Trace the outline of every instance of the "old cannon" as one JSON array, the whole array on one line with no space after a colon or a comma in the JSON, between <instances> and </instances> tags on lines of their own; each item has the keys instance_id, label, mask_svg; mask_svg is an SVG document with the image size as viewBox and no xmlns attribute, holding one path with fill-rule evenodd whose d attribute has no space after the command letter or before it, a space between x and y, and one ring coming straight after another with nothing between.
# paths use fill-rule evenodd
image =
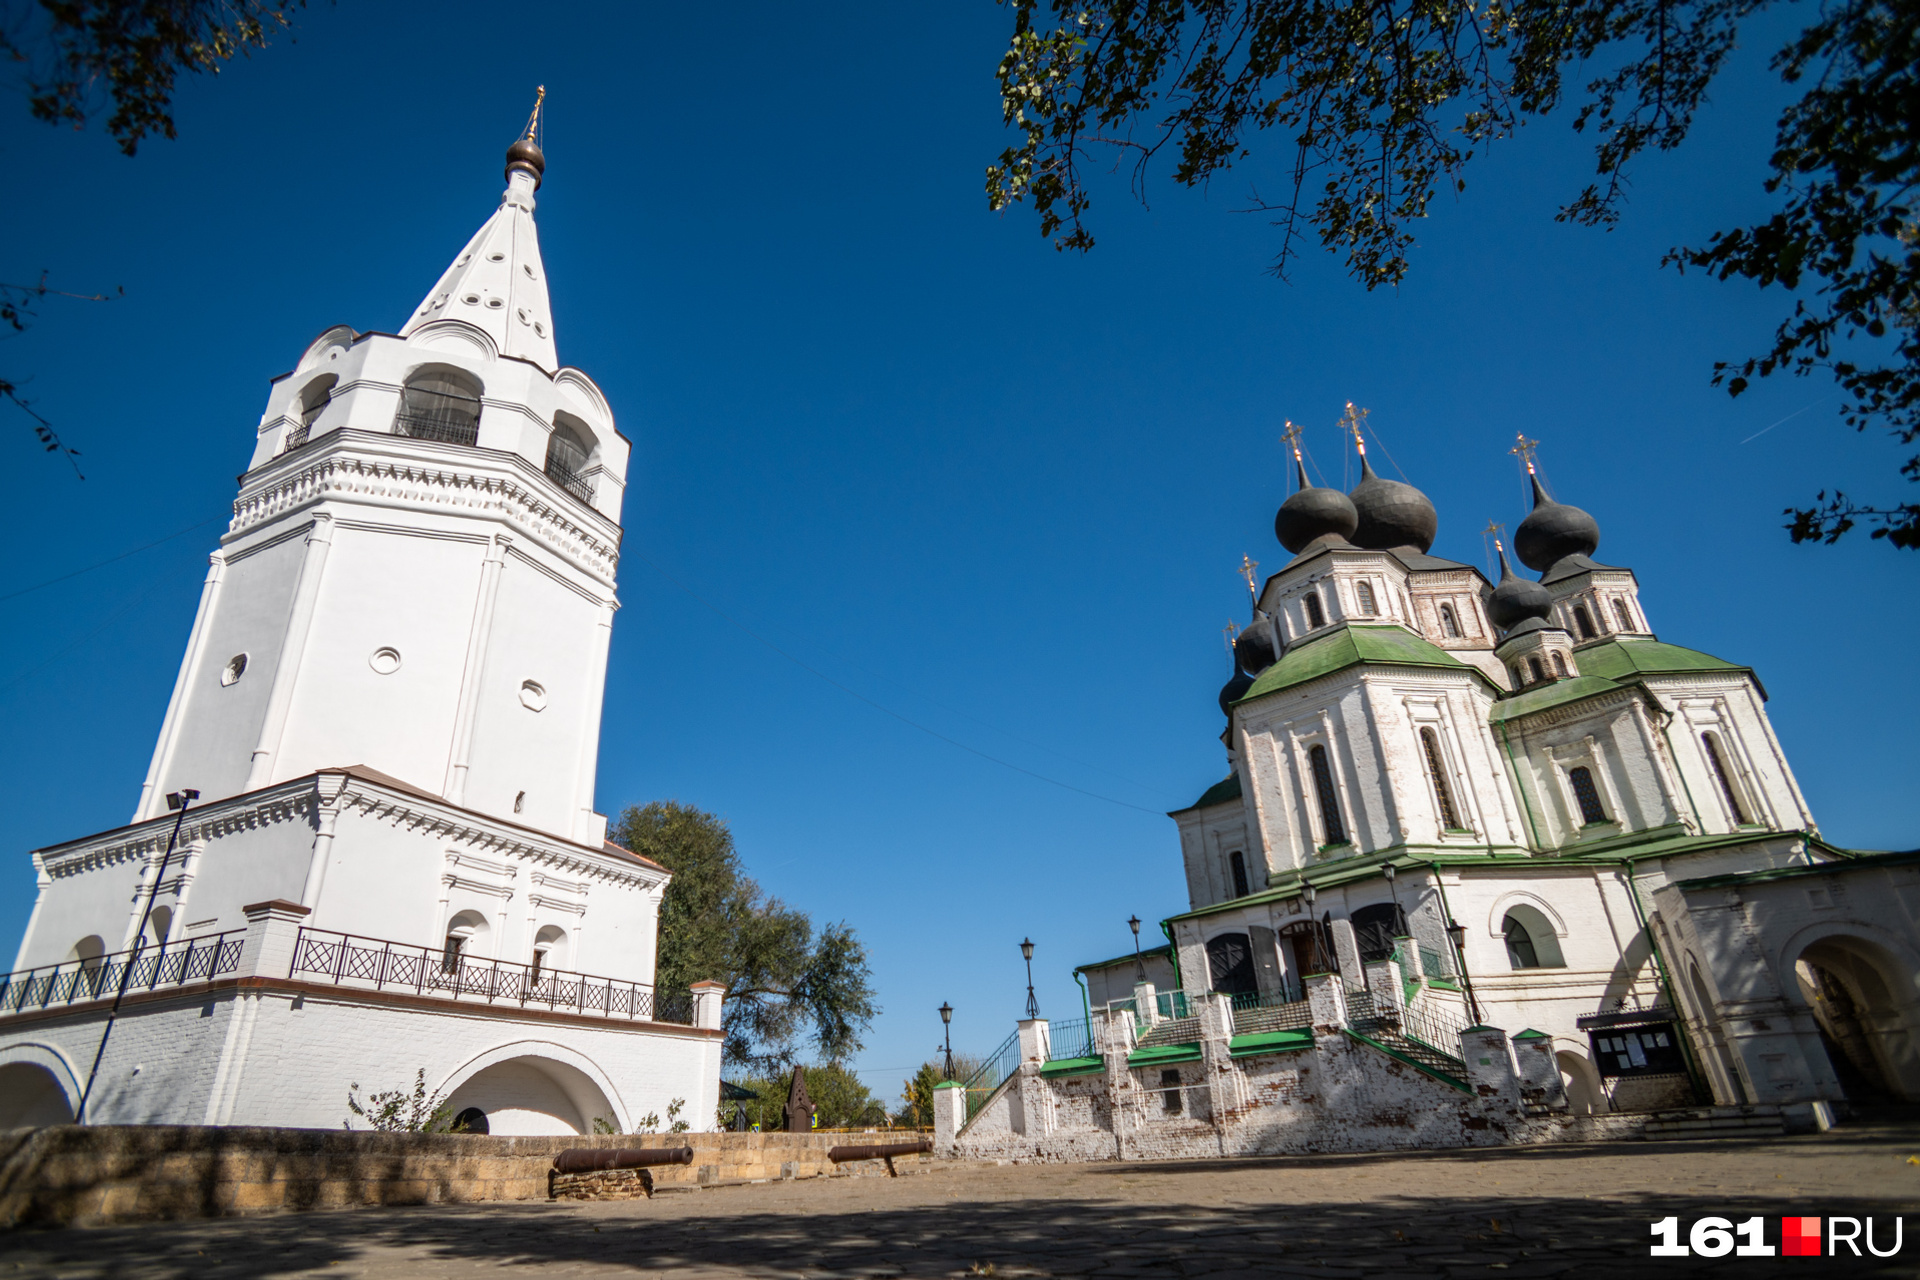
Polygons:
<instances>
[{"instance_id":1,"label":"old cannon","mask_svg":"<svg viewBox=\"0 0 1920 1280\"><path fill-rule=\"evenodd\" d=\"M912 1142L888 1144L846 1145L832 1147L828 1152L829 1159L836 1164L848 1161L883 1159L890 1177L897 1177L897 1172L893 1163L893 1157L926 1153L932 1151L932 1141L923 1138Z\"/></svg>"},{"instance_id":2,"label":"old cannon","mask_svg":"<svg viewBox=\"0 0 1920 1280\"><path fill-rule=\"evenodd\" d=\"M690 1147L625 1149L603 1148L571 1148L561 1151L554 1159L554 1173L573 1174L609 1170L630 1169L669 1164L691 1164L694 1152Z\"/></svg>"}]
</instances>

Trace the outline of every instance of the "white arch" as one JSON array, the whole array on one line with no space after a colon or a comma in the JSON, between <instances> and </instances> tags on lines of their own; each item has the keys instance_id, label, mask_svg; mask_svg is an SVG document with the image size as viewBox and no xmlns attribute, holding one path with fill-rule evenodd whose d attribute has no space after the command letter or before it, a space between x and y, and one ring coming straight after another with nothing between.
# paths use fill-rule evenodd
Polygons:
<instances>
[{"instance_id":1,"label":"white arch","mask_svg":"<svg viewBox=\"0 0 1920 1280\"><path fill-rule=\"evenodd\" d=\"M1556 938L1567 938L1568 932L1564 920L1547 900L1528 890L1516 889L1505 892L1493 902L1488 916L1487 931L1489 937L1504 937L1503 921L1508 909L1517 904L1524 904L1538 911L1552 927Z\"/></svg>"},{"instance_id":2,"label":"white arch","mask_svg":"<svg viewBox=\"0 0 1920 1280\"><path fill-rule=\"evenodd\" d=\"M1828 939L1851 940L1871 944L1905 971L1882 975L1898 1000L1910 1001L1920 992L1920 956L1906 940L1866 921L1832 920L1809 923L1788 936L1774 956L1768 957L1779 989L1791 1006L1805 1008L1793 966L1809 947Z\"/></svg>"},{"instance_id":3,"label":"white arch","mask_svg":"<svg viewBox=\"0 0 1920 1280\"><path fill-rule=\"evenodd\" d=\"M492 337L486 330L461 319L448 317L434 320L415 329L406 340L411 346L430 351L452 351L475 354L488 361L500 359L500 352Z\"/></svg>"},{"instance_id":4,"label":"white arch","mask_svg":"<svg viewBox=\"0 0 1920 1280\"><path fill-rule=\"evenodd\" d=\"M633 1117L612 1080L598 1064L578 1051L555 1042L539 1040L520 1040L502 1044L482 1052L448 1074L436 1088L436 1093L450 1097L470 1079L490 1067L519 1058L545 1058L578 1070L597 1087L613 1109L615 1119L621 1132L629 1131Z\"/></svg>"},{"instance_id":5,"label":"white arch","mask_svg":"<svg viewBox=\"0 0 1920 1280\"><path fill-rule=\"evenodd\" d=\"M83 1078L79 1075L77 1067L59 1047L42 1042L22 1041L0 1047L0 1066L22 1064L40 1067L50 1074L65 1096L69 1111L76 1112L83 1089Z\"/></svg>"}]
</instances>

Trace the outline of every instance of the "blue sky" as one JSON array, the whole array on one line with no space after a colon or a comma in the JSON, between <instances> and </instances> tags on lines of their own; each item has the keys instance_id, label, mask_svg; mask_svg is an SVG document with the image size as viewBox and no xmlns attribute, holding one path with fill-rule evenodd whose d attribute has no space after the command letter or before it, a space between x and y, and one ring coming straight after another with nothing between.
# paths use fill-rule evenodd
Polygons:
<instances>
[{"instance_id":1,"label":"blue sky","mask_svg":"<svg viewBox=\"0 0 1920 1280\"><path fill-rule=\"evenodd\" d=\"M1776 727L1828 838L1864 848L1920 844L1905 793L1920 757L1910 726L1920 679L1906 660L1920 559L1858 537L1832 550L1789 545L1778 512L1823 486L1894 497L1896 449L1839 427L1826 383L1782 380L1734 401L1707 383L1711 362L1756 349L1783 299L1656 267L1665 249L1766 212L1761 173L1781 92L1764 67L1782 26L1739 54L1684 150L1640 165L1625 222L1609 234L1554 223L1553 210L1586 181L1590 151L1560 122L1534 126L1472 170L1465 195L1435 205L1404 288L1366 294L1328 257L1310 255L1287 286L1265 275L1274 233L1235 207L1277 171L1257 162L1200 195L1155 180L1143 209L1116 178L1098 186L1093 255L1056 255L1026 212L988 213L981 173L1003 144L993 74L1010 18L994 4L733 7L722 29L696 6L339 5L305 14L299 36L180 93L179 137L123 160L102 134L36 126L11 98L5 279L126 292L109 304L49 301L35 329L6 345L7 366L85 459L86 481L36 450L21 419L0 433L0 479L23 535L0 577L0 763L12 785L0 816L0 938L18 939L34 893L27 850L125 822L136 798L212 549L272 378L326 325L393 330L498 200L501 158L541 82L551 97L540 221L562 358L600 381L635 449L598 786L602 811L672 797L722 814L763 885L822 920L848 919L868 944L883 1010L856 1065L884 1096L938 1043L937 1005L953 1002L955 1048L986 1052L1009 1032L1025 996L1017 943L1031 934L1042 1010L1079 1017L1071 965L1126 951L1130 913L1155 920L1186 905L1171 810L1225 773L1215 695L1228 673L1219 628L1246 615L1239 557L1279 567L1271 515L1287 489L1276 435L1290 417L1335 480L1341 403L1364 404L1390 456L1440 509L1439 554L1485 564L1480 528L1526 512L1509 446L1517 430L1537 438L1555 492L1599 518L1602 561L1632 566L1659 636L1757 668ZM43 590L11 594L197 525L184 536Z\"/></svg>"}]
</instances>

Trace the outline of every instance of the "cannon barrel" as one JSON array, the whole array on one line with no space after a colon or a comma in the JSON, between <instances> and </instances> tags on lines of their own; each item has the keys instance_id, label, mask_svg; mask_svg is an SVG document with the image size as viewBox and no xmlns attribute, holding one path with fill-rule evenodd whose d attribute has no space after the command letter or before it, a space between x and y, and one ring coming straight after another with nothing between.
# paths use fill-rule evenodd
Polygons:
<instances>
[{"instance_id":1,"label":"cannon barrel","mask_svg":"<svg viewBox=\"0 0 1920 1280\"><path fill-rule=\"evenodd\" d=\"M932 1152L932 1142L926 1138L912 1142L891 1144L855 1145L845 1145L832 1147L828 1153L829 1159L835 1163L860 1160L880 1159Z\"/></svg>"},{"instance_id":2,"label":"cannon barrel","mask_svg":"<svg viewBox=\"0 0 1920 1280\"><path fill-rule=\"evenodd\" d=\"M691 1164L694 1152L690 1147L625 1149L605 1148L572 1148L561 1151L554 1159L554 1172L567 1174L671 1164Z\"/></svg>"}]
</instances>

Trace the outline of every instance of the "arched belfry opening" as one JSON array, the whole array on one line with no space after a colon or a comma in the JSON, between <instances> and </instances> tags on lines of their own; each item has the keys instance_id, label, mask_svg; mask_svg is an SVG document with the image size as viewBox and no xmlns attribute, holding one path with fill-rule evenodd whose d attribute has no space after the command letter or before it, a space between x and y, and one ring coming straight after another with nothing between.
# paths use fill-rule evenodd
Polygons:
<instances>
[{"instance_id":1,"label":"arched belfry opening","mask_svg":"<svg viewBox=\"0 0 1920 1280\"><path fill-rule=\"evenodd\" d=\"M1920 1101L1920 1037L1915 1034L1920 1005L1910 985L1898 982L1900 967L1877 943L1847 935L1829 935L1807 946L1793 962L1792 973L1800 997L1811 1010L1833 1071L1849 1101L1859 1105Z\"/></svg>"}]
</instances>

